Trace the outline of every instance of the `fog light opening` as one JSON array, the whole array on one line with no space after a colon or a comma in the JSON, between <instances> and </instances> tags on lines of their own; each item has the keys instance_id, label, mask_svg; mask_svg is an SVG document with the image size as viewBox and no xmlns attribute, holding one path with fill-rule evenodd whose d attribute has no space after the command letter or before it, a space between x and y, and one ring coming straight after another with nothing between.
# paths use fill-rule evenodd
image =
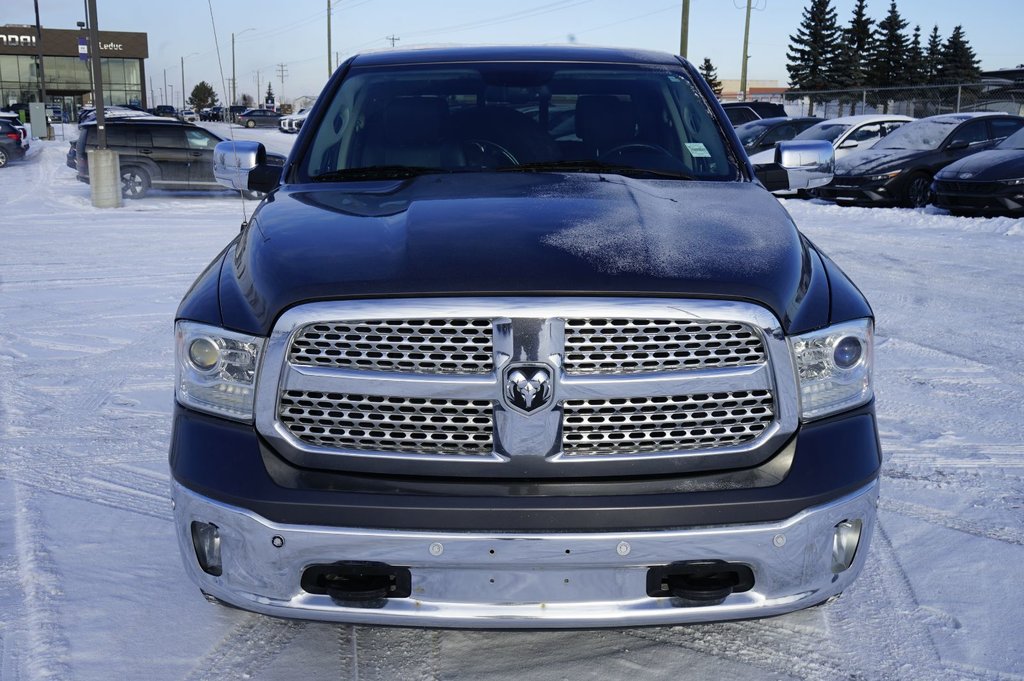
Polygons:
<instances>
[{"instance_id":1,"label":"fog light opening","mask_svg":"<svg viewBox=\"0 0 1024 681\"><path fill-rule=\"evenodd\" d=\"M191 535L198 563L203 571L213 576L222 576L221 548L221 541L218 527L212 524L194 521L191 524Z\"/></svg>"},{"instance_id":2,"label":"fog light opening","mask_svg":"<svg viewBox=\"0 0 1024 681\"><path fill-rule=\"evenodd\" d=\"M855 558L860 539L863 522L859 519L842 521L835 526L832 545L832 572L836 574L843 572L851 566Z\"/></svg>"}]
</instances>

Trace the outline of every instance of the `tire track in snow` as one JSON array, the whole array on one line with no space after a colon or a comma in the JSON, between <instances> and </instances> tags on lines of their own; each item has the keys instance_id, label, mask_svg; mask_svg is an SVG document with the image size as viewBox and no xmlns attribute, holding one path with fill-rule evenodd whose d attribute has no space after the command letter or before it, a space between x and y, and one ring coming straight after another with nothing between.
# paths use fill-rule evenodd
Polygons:
<instances>
[{"instance_id":1,"label":"tire track in snow","mask_svg":"<svg viewBox=\"0 0 1024 681\"><path fill-rule=\"evenodd\" d=\"M949 529L984 538L1024 547L1024 532L1012 527L986 527L978 523L947 512L916 504L882 497L879 502L880 509L945 527Z\"/></svg>"},{"instance_id":2,"label":"tire track in snow","mask_svg":"<svg viewBox=\"0 0 1024 681\"><path fill-rule=\"evenodd\" d=\"M810 680L833 681L862 678L850 672L850 667L824 652L823 636L813 634L798 628L769 624L766 620L673 627L665 630L657 629L630 630L625 633L636 638L683 648L715 658L719 658L750 665L763 670Z\"/></svg>"},{"instance_id":3,"label":"tire track in snow","mask_svg":"<svg viewBox=\"0 0 1024 681\"><path fill-rule=\"evenodd\" d=\"M287 647L306 626L305 622L278 619L237 611L242 619L223 639L200 660L186 677L185 681L225 681L231 679L250 679Z\"/></svg>"},{"instance_id":4,"label":"tire track in snow","mask_svg":"<svg viewBox=\"0 0 1024 681\"><path fill-rule=\"evenodd\" d=\"M27 670L30 679L52 679L58 681L72 678L71 671L64 659L70 647L61 627L60 605L63 594L60 588L63 579L49 551L40 513L36 507L34 493L19 485L15 485L15 515L14 519L20 582L24 598L24 612L27 629L28 646L20 652L26 657L22 667Z\"/></svg>"},{"instance_id":5,"label":"tire track in snow","mask_svg":"<svg viewBox=\"0 0 1024 681\"><path fill-rule=\"evenodd\" d=\"M436 681L440 680L440 650L441 632L436 630L384 627L373 627L348 625L339 630L339 640L341 679L356 681L392 681L396 679L415 679L419 681Z\"/></svg>"}]
</instances>

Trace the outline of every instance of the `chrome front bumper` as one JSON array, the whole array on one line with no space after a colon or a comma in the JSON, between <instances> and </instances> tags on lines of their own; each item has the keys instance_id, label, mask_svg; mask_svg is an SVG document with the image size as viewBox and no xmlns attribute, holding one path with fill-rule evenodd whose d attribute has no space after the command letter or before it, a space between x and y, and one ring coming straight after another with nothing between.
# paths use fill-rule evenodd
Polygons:
<instances>
[{"instance_id":1,"label":"chrome front bumper","mask_svg":"<svg viewBox=\"0 0 1024 681\"><path fill-rule=\"evenodd\" d=\"M777 615L817 604L844 590L862 570L874 526L878 481L852 494L779 522L652 532L581 533L474 533L414 532L274 524L248 511L209 500L174 482L172 490L179 543L187 571L202 591L236 607L272 616L355 623L412 626L501 628L575 628L692 623ZM299 585L305 567L338 561L373 561L411 569L412 597L389 600L379 609L337 605L329 596L306 593ZM752 590L731 594L719 605L684 607L646 594L647 569L679 561L716 559L749 565L756 579ZM222 576L213 576L200 569L189 530L193 520L217 525L221 538ZM843 520L863 521L860 543L851 567L837 574L832 571L833 528Z\"/></svg>"}]
</instances>

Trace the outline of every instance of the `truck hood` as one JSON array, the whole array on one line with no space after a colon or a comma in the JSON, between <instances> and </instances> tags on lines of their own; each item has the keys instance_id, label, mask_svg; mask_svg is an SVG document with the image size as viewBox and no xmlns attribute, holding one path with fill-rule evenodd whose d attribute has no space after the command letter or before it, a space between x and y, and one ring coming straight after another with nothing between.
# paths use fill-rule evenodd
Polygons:
<instances>
[{"instance_id":1,"label":"truck hood","mask_svg":"<svg viewBox=\"0 0 1024 681\"><path fill-rule=\"evenodd\" d=\"M225 326L266 335L281 312L298 303L329 299L410 296L563 294L568 295L653 295L751 299L770 309L787 326L812 286L813 262L789 215L767 191L752 183L636 180L615 175L531 173L466 173L424 176L402 181L340 183L284 186L264 201L225 262L221 277L221 310ZM827 324L828 308L816 294L813 324Z\"/></svg>"}]
</instances>

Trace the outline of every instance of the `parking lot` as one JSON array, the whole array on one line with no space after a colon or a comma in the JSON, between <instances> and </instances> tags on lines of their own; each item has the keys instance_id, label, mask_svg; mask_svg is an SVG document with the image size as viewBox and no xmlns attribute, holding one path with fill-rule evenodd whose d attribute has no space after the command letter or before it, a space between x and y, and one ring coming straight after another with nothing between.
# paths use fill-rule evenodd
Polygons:
<instances>
[{"instance_id":1,"label":"parking lot","mask_svg":"<svg viewBox=\"0 0 1024 681\"><path fill-rule=\"evenodd\" d=\"M864 575L836 603L772 619L685 627L569 632L422 631L283 621L209 605L181 568L172 522L166 461L173 393L173 318L178 301L205 265L227 244L256 204L228 193L159 193L112 211L92 208L87 187L63 164L67 141L37 142L28 160L0 170L0 567L0 680L12 679L256 679L668 679L1024 679L1024 640L1018 630L1024 595L1018 576L1024 548L1024 220L959 218L927 210L851 208L796 200L785 203L800 228L860 284L877 313L877 405L884 457L879 526ZM230 129L235 137L263 141L271 151L286 153L295 139L278 131ZM226 137L227 124L209 124L210 129Z\"/></svg>"}]
</instances>

